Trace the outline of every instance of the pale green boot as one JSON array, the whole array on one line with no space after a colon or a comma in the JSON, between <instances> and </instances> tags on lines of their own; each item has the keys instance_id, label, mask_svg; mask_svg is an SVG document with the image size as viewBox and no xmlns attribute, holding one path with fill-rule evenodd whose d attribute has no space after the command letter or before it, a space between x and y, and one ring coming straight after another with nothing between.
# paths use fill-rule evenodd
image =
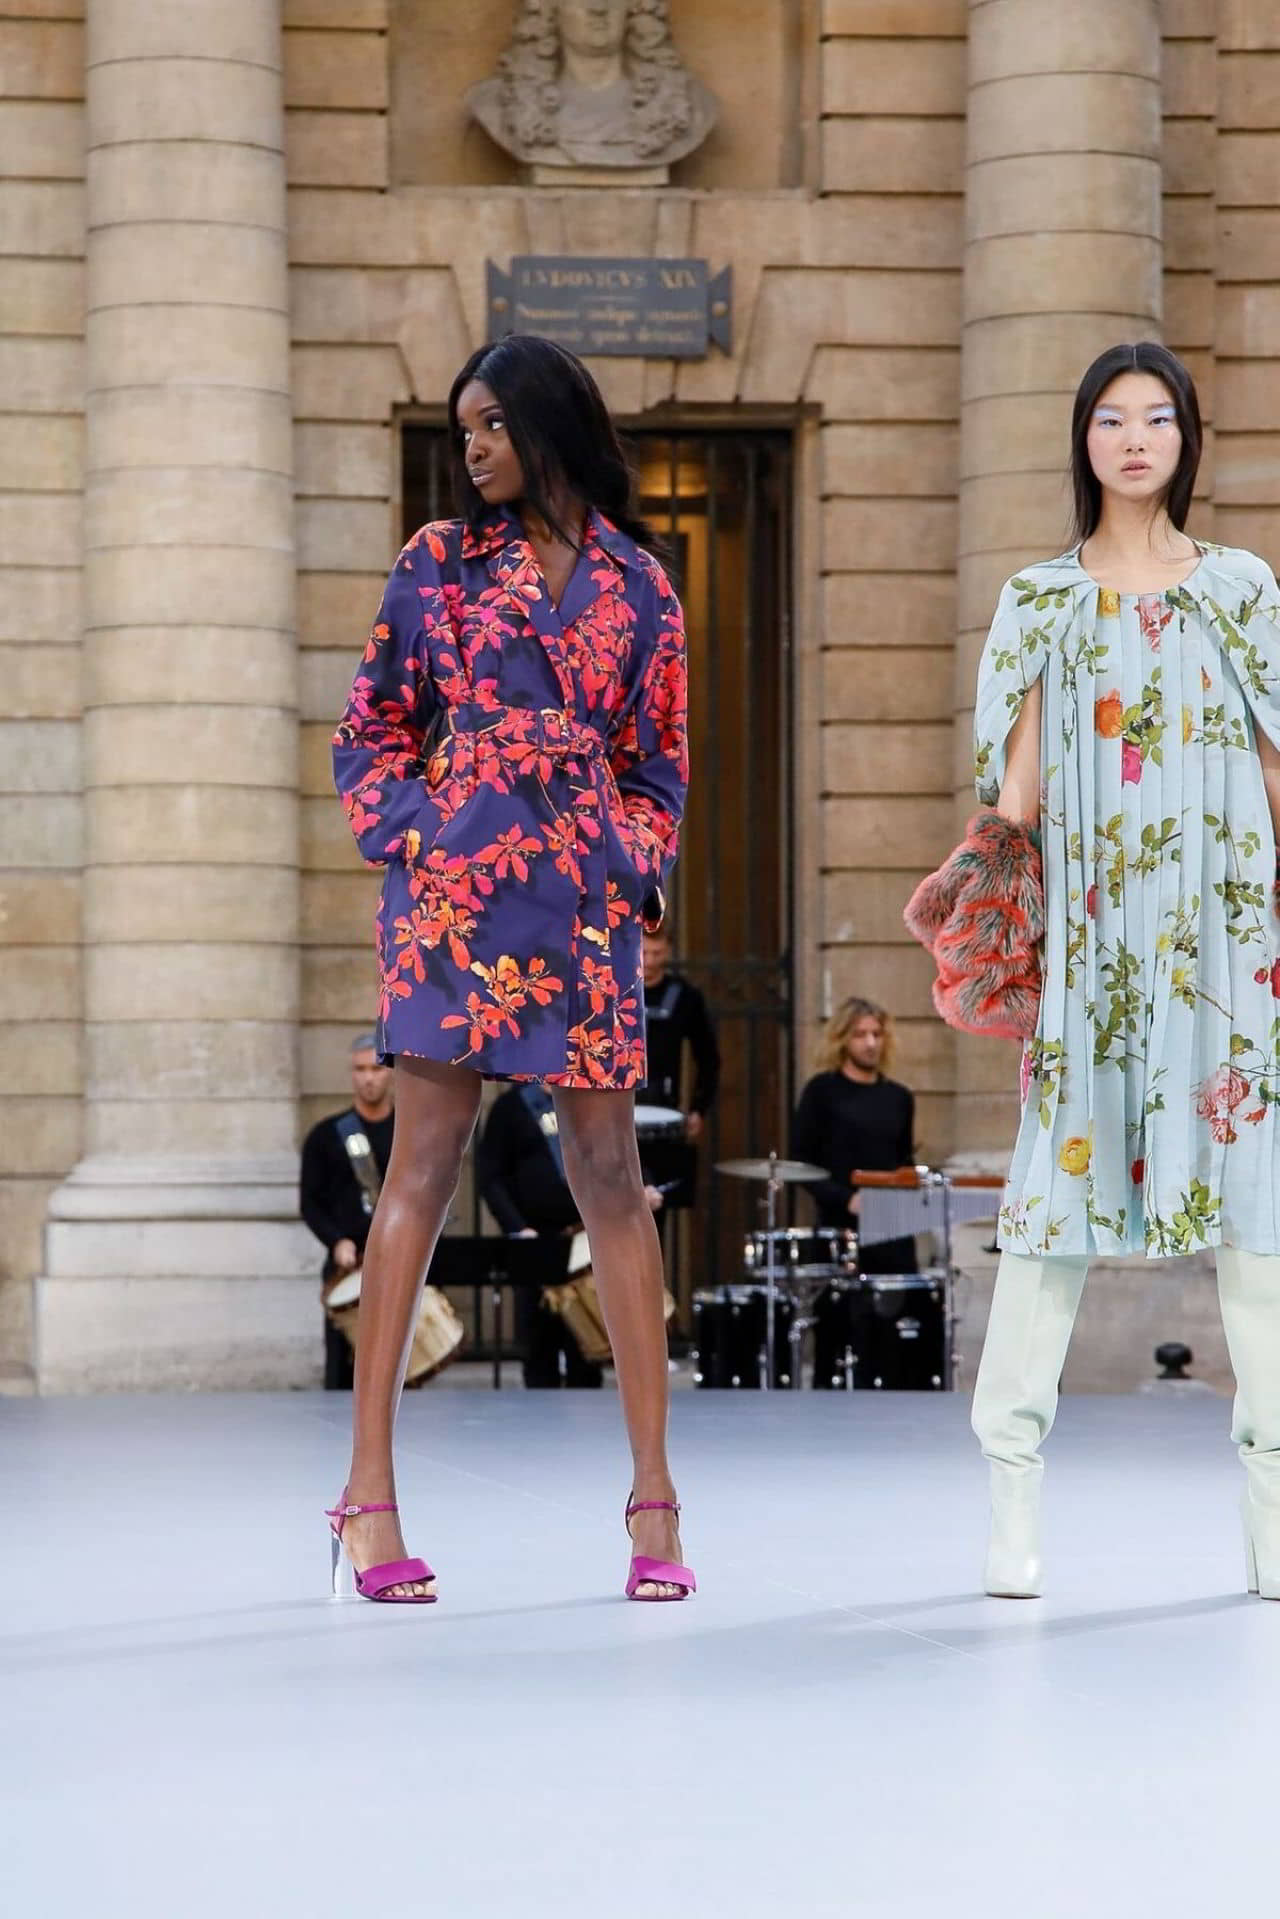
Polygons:
<instances>
[{"instance_id":1,"label":"pale green boot","mask_svg":"<svg viewBox=\"0 0 1280 1919\"><path fill-rule=\"evenodd\" d=\"M1231 1432L1246 1468L1246 1489L1243 1502L1248 1589L1266 1598L1280 1600L1280 1255L1260 1255L1222 1246L1216 1254L1221 1314L1237 1387Z\"/></svg>"},{"instance_id":2,"label":"pale green boot","mask_svg":"<svg viewBox=\"0 0 1280 1919\"><path fill-rule=\"evenodd\" d=\"M1025 1257L1005 1251L1000 1260L972 1407L972 1425L990 1465L991 1527L984 1581L984 1590L992 1596L1030 1598L1042 1591L1039 1511L1043 1464L1037 1448L1052 1427L1057 1407L1059 1382L1087 1272L1087 1259Z\"/></svg>"}]
</instances>

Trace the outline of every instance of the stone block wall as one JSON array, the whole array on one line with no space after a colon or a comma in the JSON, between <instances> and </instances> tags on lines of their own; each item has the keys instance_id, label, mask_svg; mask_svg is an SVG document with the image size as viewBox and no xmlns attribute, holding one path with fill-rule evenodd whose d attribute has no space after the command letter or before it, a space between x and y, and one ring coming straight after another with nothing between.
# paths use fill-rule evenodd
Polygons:
<instances>
[{"instance_id":1,"label":"stone block wall","mask_svg":"<svg viewBox=\"0 0 1280 1919\"><path fill-rule=\"evenodd\" d=\"M489 71L511 18L508 0L470 20L433 0L283 0L299 638L301 870L300 1129L346 1098L346 1042L374 1011L371 923L379 878L361 868L330 786L328 741L399 537L399 428L406 415L435 418L456 367L485 333L484 261L526 251L692 253L734 268L734 352L697 362L606 360L597 366L611 404L624 417L792 424L796 433L794 673L796 694L797 1072L804 1074L824 1012L853 989L886 1000L900 1019L899 1072L919 1093L921 1149L940 1159L980 1112L989 1147L1011 1139L1015 1111L1004 1049L959 1048L931 1014L929 964L901 929L901 908L917 876L947 852L969 776L966 699L1007 536L1014 560L1054 544L1069 385L1107 312L1124 332L1145 312L1197 373L1209 432L1192 530L1280 556L1280 17L1270 0L1125 0L1112 9L1017 2L1066 32L1088 12L1131 36L1159 14L1159 52L1151 73L1124 69L1082 33L1037 100L973 64L973 20L992 45L1011 0L673 0L675 36L726 104L722 128L658 192L528 191L459 108L463 89ZM0 0L0 1098L0 1364L30 1361L30 1291L49 1193L83 1151L81 528L84 467L84 50L81 0ZM1088 291L1085 319L1043 296L1043 323L1057 341L1053 390L1032 395L1000 305L1050 274ZM1141 125L1119 190L1106 167L1118 115ZM203 186L203 248L238 180L209 175ZM1068 133L1080 162L1074 196L1060 205L1053 183ZM992 345L962 396L964 342L985 326ZM1159 165L1157 219L1139 232L1144 179ZM1154 83L1161 112L1148 152L1142 117ZM198 138L202 105L195 85L180 110ZM1143 243L1139 289L1125 263ZM1041 251L1013 256L1024 228ZM979 207L972 176L992 165Z\"/></svg>"},{"instance_id":2,"label":"stone block wall","mask_svg":"<svg viewBox=\"0 0 1280 1919\"><path fill-rule=\"evenodd\" d=\"M83 1072L80 901L83 831L81 757L81 510L84 464L84 38L80 0L8 0L0 9L0 1097L5 1121L0 1142L0 1375L25 1372L31 1351L31 1277L39 1267L48 1196L81 1152Z\"/></svg>"}]
</instances>

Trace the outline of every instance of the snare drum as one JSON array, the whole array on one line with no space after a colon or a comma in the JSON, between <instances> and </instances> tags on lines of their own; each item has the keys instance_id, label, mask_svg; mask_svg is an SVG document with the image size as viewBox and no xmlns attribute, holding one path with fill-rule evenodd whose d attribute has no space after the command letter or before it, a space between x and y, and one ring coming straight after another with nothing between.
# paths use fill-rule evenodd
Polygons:
<instances>
[{"instance_id":1,"label":"snare drum","mask_svg":"<svg viewBox=\"0 0 1280 1919\"><path fill-rule=\"evenodd\" d=\"M757 1282L768 1272L770 1242L773 1248L774 1270L778 1279L818 1279L854 1272L857 1264L857 1238L852 1230L822 1227L814 1229L755 1230L744 1237L744 1270L750 1279Z\"/></svg>"},{"instance_id":2,"label":"snare drum","mask_svg":"<svg viewBox=\"0 0 1280 1919\"><path fill-rule=\"evenodd\" d=\"M693 1295L694 1337L694 1383L701 1388L760 1388L763 1370L767 1328L767 1294L762 1287L725 1287L716 1292L700 1292ZM774 1333L774 1386L782 1389L790 1385L790 1337L794 1308L785 1294L775 1298Z\"/></svg>"},{"instance_id":3,"label":"snare drum","mask_svg":"<svg viewBox=\"0 0 1280 1919\"><path fill-rule=\"evenodd\" d=\"M405 1376L405 1384L410 1387L422 1384L450 1362L464 1338L464 1327L447 1295L429 1283L423 1289ZM361 1293L361 1270L357 1267L325 1289L324 1302L329 1317L354 1351L358 1341L359 1305Z\"/></svg>"}]
</instances>

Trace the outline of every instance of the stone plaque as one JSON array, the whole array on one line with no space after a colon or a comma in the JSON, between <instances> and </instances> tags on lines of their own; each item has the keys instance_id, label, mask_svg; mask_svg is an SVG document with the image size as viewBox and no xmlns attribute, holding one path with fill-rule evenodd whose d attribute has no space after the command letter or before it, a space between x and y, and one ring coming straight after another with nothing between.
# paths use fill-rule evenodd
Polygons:
<instances>
[{"instance_id":1,"label":"stone plaque","mask_svg":"<svg viewBox=\"0 0 1280 1919\"><path fill-rule=\"evenodd\" d=\"M704 358L712 341L728 354L731 340L731 268L710 277L707 262L698 259L547 256L515 256L508 274L489 261L486 268L490 338L516 332L539 334L579 354L666 358Z\"/></svg>"}]
</instances>

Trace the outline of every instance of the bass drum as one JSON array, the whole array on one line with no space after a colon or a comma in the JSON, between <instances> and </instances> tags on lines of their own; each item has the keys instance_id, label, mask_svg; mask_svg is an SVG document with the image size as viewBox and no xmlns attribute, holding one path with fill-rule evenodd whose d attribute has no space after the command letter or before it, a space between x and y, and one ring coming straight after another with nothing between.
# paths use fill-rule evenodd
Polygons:
<instances>
[{"instance_id":1,"label":"bass drum","mask_svg":"<svg viewBox=\"0 0 1280 1919\"><path fill-rule=\"evenodd\" d=\"M946 1389L946 1301L942 1279L929 1274L862 1275L858 1280L825 1288L815 1307L814 1387L833 1389L934 1391Z\"/></svg>"},{"instance_id":2,"label":"bass drum","mask_svg":"<svg viewBox=\"0 0 1280 1919\"><path fill-rule=\"evenodd\" d=\"M761 1386L767 1333L767 1293L760 1287L725 1287L716 1292L700 1292L693 1295L694 1337L694 1384L700 1388L757 1389ZM791 1385L789 1342L794 1310L790 1299L779 1293L775 1299L774 1328L774 1387L783 1389Z\"/></svg>"}]
</instances>

